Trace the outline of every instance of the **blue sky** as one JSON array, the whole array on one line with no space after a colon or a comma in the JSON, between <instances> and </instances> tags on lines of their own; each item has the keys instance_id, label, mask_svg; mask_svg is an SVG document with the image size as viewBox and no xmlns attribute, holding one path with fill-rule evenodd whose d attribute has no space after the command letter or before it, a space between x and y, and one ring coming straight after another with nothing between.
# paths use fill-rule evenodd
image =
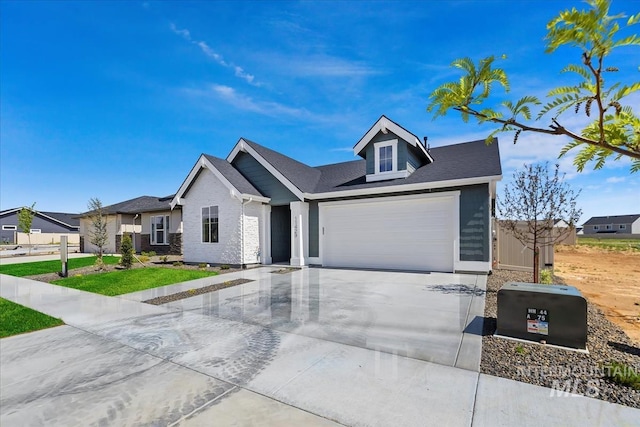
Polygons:
<instances>
[{"instance_id":1,"label":"blue sky","mask_svg":"<svg viewBox=\"0 0 640 427\"><path fill-rule=\"evenodd\" d=\"M240 137L248 138L313 166L354 159L351 148L383 113L418 136L428 135L431 147L484 138L489 132L472 122L465 124L453 113L433 121L426 108L431 90L459 75L448 65L456 58L468 56L475 60L490 55L508 55L500 64L509 74L513 98L528 94L543 97L550 88L576 80L558 72L569 62L579 62L579 52L565 47L552 56L544 53L545 24L562 9L587 6L579 1L520 1L308 2L23 2L1 1L0 6L0 207L4 209L36 203L36 208L47 211L83 212L90 197L98 197L107 205L142 195L165 196L176 192L201 152L225 158ZM572 187L583 191L578 201L584 212L582 222L594 215L640 213L640 174L630 174L628 161L609 162L604 170L577 173L568 156L559 161ZM563 140L524 133L516 146L507 134L499 136L504 178L500 189L525 162L556 161ZM612 57L611 64L621 68L616 78L627 83L639 80L637 50L626 49ZM638 1L613 1L612 12L638 13ZM629 100L637 113L640 97ZM579 126L582 119L573 117L566 122Z\"/></svg>"}]
</instances>

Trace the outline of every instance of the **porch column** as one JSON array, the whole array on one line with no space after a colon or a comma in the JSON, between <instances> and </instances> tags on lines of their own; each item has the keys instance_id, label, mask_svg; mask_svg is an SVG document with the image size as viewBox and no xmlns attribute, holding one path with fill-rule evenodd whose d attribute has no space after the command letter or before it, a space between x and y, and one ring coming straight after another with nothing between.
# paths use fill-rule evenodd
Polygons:
<instances>
[{"instance_id":1,"label":"porch column","mask_svg":"<svg viewBox=\"0 0 640 427\"><path fill-rule=\"evenodd\" d=\"M309 233L308 234L309 224L309 205L305 202L290 202L291 218L291 254L290 265L295 266L302 266L307 265L308 261Z\"/></svg>"},{"instance_id":2,"label":"porch column","mask_svg":"<svg viewBox=\"0 0 640 427\"><path fill-rule=\"evenodd\" d=\"M260 243L260 262L263 264L272 264L271 245L271 206L267 204L263 205L262 214L261 240Z\"/></svg>"}]
</instances>

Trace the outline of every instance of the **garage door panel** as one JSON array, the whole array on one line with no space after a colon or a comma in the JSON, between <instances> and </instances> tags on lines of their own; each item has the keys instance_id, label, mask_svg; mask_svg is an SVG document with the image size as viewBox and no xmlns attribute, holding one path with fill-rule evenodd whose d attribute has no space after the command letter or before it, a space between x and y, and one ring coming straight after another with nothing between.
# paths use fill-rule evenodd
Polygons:
<instances>
[{"instance_id":1,"label":"garage door panel","mask_svg":"<svg viewBox=\"0 0 640 427\"><path fill-rule=\"evenodd\" d=\"M407 269L437 271L453 271L453 196L446 197L402 199L378 199L352 203L323 206L322 212L324 231L323 265L338 266Z\"/></svg>"}]
</instances>

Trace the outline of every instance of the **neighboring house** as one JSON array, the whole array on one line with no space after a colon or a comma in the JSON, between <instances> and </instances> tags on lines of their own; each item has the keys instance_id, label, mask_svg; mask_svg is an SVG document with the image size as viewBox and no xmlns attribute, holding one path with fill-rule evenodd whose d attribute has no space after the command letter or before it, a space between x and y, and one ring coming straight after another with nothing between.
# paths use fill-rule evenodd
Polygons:
<instances>
[{"instance_id":1,"label":"neighboring house","mask_svg":"<svg viewBox=\"0 0 640 427\"><path fill-rule=\"evenodd\" d=\"M587 235L592 234L607 233L630 234L640 234L640 214L636 214L634 215L602 216L591 218L583 224L583 234Z\"/></svg>"},{"instance_id":2,"label":"neighboring house","mask_svg":"<svg viewBox=\"0 0 640 427\"><path fill-rule=\"evenodd\" d=\"M355 145L353 151L362 160L312 167L246 139L240 139L225 160L202 154L179 189L171 203L172 207L182 206L183 216L183 252L185 262L223 264L285 263L296 266L310 265L431 271L462 271L489 272L492 266L491 223L497 181L502 178L498 143L487 145L484 140L428 149L417 137L383 115Z\"/></svg>"},{"instance_id":3,"label":"neighboring house","mask_svg":"<svg viewBox=\"0 0 640 427\"><path fill-rule=\"evenodd\" d=\"M171 209L170 202L174 195L164 197L142 196L102 208L107 218L107 225L108 243L104 249L105 253L118 253L123 233L131 233L136 252L145 251L154 251L159 254L182 254L182 211L178 209ZM80 248L81 252L97 252L97 248L90 243L90 233L93 231L88 211L80 215Z\"/></svg>"},{"instance_id":4,"label":"neighboring house","mask_svg":"<svg viewBox=\"0 0 640 427\"><path fill-rule=\"evenodd\" d=\"M31 229L32 239L34 244L57 243L60 241L59 235L66 235L72 237L76 237L79 232L79 220L74 218L74 214L55 212L47 212L35 210L35 214L32 222ZM0 241L5 244L19 244L27 243L18 238L21 233L19 225L18 217L22 207L4 210L0 212ZM45 236L40 236L34 237L36 234Z\"/></svg>"}]
</instances>

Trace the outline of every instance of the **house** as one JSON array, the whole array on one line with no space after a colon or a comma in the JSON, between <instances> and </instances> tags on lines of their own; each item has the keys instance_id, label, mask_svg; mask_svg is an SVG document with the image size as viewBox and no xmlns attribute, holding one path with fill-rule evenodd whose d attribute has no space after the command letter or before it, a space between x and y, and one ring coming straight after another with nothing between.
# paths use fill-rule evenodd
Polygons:
<instances>
[{"instance_id":1,"label":"house","mask_svg":"<svg viewBox=\"0 0 640 427\"><path fill-rule=\"evenodd\" d=\"M69 237L69 243L78 243L79 223L78 218L74 218L74 214L55 212L48 212L35 210L30 232L32 244L36 244L59 243L61 234ZM0 241L4 244L24 244L28 243L28 236L20 231L18 216L23 207L4 210L0 212Z\"/></svg>"},{"instance_id":2,"label":"house","mask_svg":"<svg viewBox=\"0 0 640 427\"><path fill-rule=\"evenodd\" d=\"M104 207L103 212L107 218L107 225L108 243L103 250L107 253L118 253L123 233L131 233L135 251L154 251L159 254L173 254L177 255L182 253L182 211L178 209L171 209L170 203L173 197L173 195L166 197L142 196ZM97 247L90 243L90 234L92 229L90 216L91 212L85 212L79 216L80 220L80 252L97 252Z\"/></svg>"},{"instance_id":3,"label":"house","mask_svg":"<svg viewBox=\"0 0 640 427\"><path fill-rule=\"evenodd\" d=\"M630 234L640 234L640 214L636 214L634 215L602 216L592 217L583 224L583 234L587 235L592 234L607 233Z\"/></svg>"},{"instance_id":4,"label":"house","mask_svg":"<svg viewBox=\"0 0 640 427\"><path fill-rule=\"evenodd\" d=\"M225 160L202 153L170 203L173 208L181 206L183 215L183 253L185 262L241 265L281 263L297 266L312 265L342 267L439 271L463 271L486 272L491 271L491 225L497 181L502 178L498 143L487 145L484 140L428 149L419 138L383 115L354 146L353 152L360 160L312 167L244 138L239 140Z\"/></svg>"}]
</instances>

